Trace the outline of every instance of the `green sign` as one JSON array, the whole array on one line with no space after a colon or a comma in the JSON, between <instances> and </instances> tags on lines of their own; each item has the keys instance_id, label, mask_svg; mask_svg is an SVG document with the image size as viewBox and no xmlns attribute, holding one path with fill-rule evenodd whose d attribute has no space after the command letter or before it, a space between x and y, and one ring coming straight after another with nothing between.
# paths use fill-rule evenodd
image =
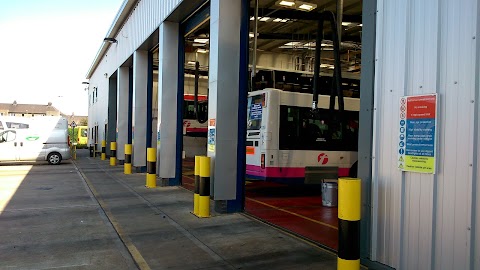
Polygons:
<instances>
[{"instance_id":1,"label":"green sign","mask_svg":"<svg viewBox=\"0 0 480 270\"><path fill-rule=\"evenodd\" d=\"M25 138L27 141L35 141L39 139L41 137L37 136L29 136Z\"/></svg>"}]
</instances>

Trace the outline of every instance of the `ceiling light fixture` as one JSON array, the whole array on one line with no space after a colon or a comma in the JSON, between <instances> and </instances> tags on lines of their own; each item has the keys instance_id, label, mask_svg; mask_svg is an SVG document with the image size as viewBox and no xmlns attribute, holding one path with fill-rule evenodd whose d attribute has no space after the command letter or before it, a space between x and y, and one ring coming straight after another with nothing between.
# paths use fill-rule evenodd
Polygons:
<instances>
[{"instance_id":1,"label":"ceiling light fixture","mask_svg":"<svg viewBox=\"0 0 480 270\"><path fill-rule=\"evenodd\" d=\"M200 49L197 49L197 53L206 53L209 51L207 50L202 48L198 48Z\"/></svg>"},{"instance_id":2,"label":"ceiling light fixture","mask_svg":"<svg viewBox=\"0 0 480 270\"><path fill-rule=\"evenodd\" d=\"M117 43L118 41L114 38L104 38L104 42L113 43Z\"/></svg>"},{"instance_id":3,"label":"ceiling light fixture","mask_svg":"<svg viewBox=\"0 0 480 270\"><path fill-rule=\"evenodd\" d=\"M300 3L302 4L298 4L298 9L303 10L310 11L316 8L316 5L315 4L305 3Z\"/></svg>"},{"instance_id":4,"label":"ceiling light fixture","mask_svg":"<svg viewBox=\"0 0 480 270\"><path fill-rule=\"evenodd\" d=\"M281 7L294 9L304 11L311 11L317 8L317 5L312 3L294 0L280 0L276 2L276 5Z\"/></svg>"},{"instance_id":5,"label":"ceiling light fixture","mask_svg":"<svg viewBox=\"0 0 480 270\"><path fill-rule=\"evenodd\" d=\"M282 20L283 19L277 18L272 21L274 22L281 22Z\"/></svg>"},{"instance_id":6,"label":"ceiling light fixture","mask_svg":"<svg viewBox=\"0 0 480 270\"><path fill-rule=\"evenodd\" d=\"M265 22L271 19L270 18L270 17L263 17L259 20Z\"/></svg>"},{"instance_id":7,"label":"ceiling light fixture","mask_svg":"<svg viewBox=\"0 0 480 270\"><path fill-rule=\"evenodd\" d=\"M200 43L208 43L209 41L209 39L203 38L198 38L193 40L195 41L193 42Z\"/></svg>"},{"instance_id":8,"label":"ceiling light fixture","mask_svg":"<svg viewBox=\"0 0 480 270\"><path fill-rule=\"evenodd\" d=\"M291 7L295 6L295 2L293 1L283 0L279 0L281 1L277 1L276 4L277 5L282 6Z\"/></svg>"}]
</instances>

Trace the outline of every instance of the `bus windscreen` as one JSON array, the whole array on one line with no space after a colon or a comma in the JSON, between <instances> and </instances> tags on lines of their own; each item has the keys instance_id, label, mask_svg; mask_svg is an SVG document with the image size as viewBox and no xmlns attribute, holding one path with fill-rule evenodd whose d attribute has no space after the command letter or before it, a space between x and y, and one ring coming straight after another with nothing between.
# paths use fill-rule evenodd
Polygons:
<instances>
[{"instance_id":1,"label":"bus windscreen","mask_svg":"<svg viewBox=\"0 0 480 270\"><path fill-rule=\"evenodd\" d=\"M252 96L248 98L247 117L248 115L247 124L247 130L260 130L262 119L263 104L265 103L265 98L263 94L262 95Z\"/></svg>"}]
</instances>

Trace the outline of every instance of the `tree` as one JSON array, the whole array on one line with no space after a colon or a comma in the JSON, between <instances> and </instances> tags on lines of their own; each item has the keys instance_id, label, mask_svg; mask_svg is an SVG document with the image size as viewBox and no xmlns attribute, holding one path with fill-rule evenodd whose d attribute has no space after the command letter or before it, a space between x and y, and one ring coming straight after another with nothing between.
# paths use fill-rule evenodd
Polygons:
<instances>
[{"instance_id":1,"label":"tree","mask_svg":"<svg viewBox=\"0 0 480 270\"><path fill-rule=\"evenodd\" d=\"M88 118L82 118L80 121L79 125L82 126L88 126Z\"/></svg>"}]
</instances>

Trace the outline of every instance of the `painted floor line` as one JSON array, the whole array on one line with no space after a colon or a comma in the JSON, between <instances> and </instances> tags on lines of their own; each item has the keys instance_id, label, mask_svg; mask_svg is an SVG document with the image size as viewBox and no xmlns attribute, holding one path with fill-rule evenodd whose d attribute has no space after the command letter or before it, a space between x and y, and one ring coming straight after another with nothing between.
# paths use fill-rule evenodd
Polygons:
<instances>
[{"instance_id":1,"label":"painted floor line","mask_svg":"<svg viewBox=\"0 0 480 270\"><path fill-rule=\"evenodd\" d=\"M154 212L162 215L166 217L168 222L184 235L186 237L192 241L196 246L203 250L208 254L209 254L211 258L218 262L226 262L230 269L234 269L233 265L232 265L213 250L194 235L188 230L182 226L167 214L165 213L146 198L144 197L135 190L125 182L123 180L112 174L108 171L101 167L97 164L98 167L105 172L108 176L112 178L123 186L131 192L141 200L143 200Z\"/></svg>"},{"instance_id":2,"label":"painted floor line","mask_svg":"<svg viewBox=\"0 0 480 270\"><path fill-rule=\"evenodd\" d=\"M266 206L274 209L277 210L293 215L318 224L321 225L337 230L338 230L338 227L310 218L304 216L287 210L271 205L267 203L262 202L251 198L246 197L246 200L249 200Z\"/></svg>"},{"instance_id":3,"label":"painted floor line","mask_svg":"<svg viewBox=\"0 0 480 270\"><path fill-rule=\"evenodd\" d=\"M133 259L137 265L141 270L149 270L151 269L141 254L128 236L123 231L119 224L116 220L106 204L100 196L87 176L74 164L82 178L85 180L89 188L95 197L105 214L117 233L120 239L128 250Z\"/></svg>"},{"instance_id":4,"label":"painted floor line","mask_svg":"<svg viewBox=\"0 0 480 270\"><path fill-rule=\"evenodd\" d=\"M338 227L332 225L316 220L309 218L304 216L287 210L271 205L267 203L262 202L248 197L246 197L246 200L250 200L255 202L269 207L295 216L302 218L321 225L337 230L338 230ZM184 175L184 177L194 180L190 177ZM189 185L191 184L187 184L185 185Z\"/></svg>"}]
</instances>

